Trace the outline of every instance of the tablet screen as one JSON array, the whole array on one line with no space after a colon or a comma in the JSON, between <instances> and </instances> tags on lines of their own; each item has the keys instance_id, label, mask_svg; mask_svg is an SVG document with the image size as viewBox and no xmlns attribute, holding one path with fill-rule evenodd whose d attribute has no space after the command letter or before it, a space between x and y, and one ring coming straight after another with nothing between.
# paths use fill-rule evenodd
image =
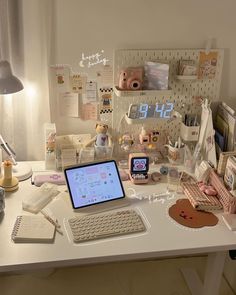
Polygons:
<instances>
[{"instance_id":1,"label":"tablet screen","mask_svg":"<svg viewBox=\"0 0 236 295\"><path fill-rule=\"evenodd\" d=\"M112 160L110 161L88 164L76 167L66 168L65 171L65 176L68 188L72 203L74 209L76 209L96 204L103 203L109 201L120 199L125 197L125 195L123 187L115 161Z\"/></svg>"}]
</instances>

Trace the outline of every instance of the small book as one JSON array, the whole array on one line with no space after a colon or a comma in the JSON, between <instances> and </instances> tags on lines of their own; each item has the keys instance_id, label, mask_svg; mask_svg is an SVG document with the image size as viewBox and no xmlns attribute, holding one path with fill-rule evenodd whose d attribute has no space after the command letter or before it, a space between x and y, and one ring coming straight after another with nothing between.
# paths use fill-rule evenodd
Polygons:
<instances>
[{"instance_id":1,"label":"small book","mask_svg":"<svg viewBox=\"0 0 236 295\"><path fill-rule=\"evenodd\" d=\"M220 153L219 160L217 168L217 173L221 176L223 176L224 175L227 162L228 158L231 156L236 156L236 151L232 151L228 152L224 152Z\"/></svg>"},{"instance_id":2,"label":"small book","mask_svg":"<svg viewBox=\"0 0 236 295\"><path fill-rule=\"evenodd\" d=\"M51 223L44 217L43 216L39 216L21 215L22 216L17 216L12 233L12 240L15 242L44 243L48 243L53 241L54 240L55 230L55 226Z\"/></svg>"}]
</instances>

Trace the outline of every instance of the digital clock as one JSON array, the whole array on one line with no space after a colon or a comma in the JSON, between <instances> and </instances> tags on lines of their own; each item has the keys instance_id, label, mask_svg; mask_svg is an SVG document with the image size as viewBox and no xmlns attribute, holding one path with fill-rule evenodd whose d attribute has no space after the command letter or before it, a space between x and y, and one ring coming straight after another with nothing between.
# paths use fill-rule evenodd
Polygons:
<instances>
[{"instance_id":1,"label":"digital clock","mask_svg":"<svg viewBox=\"0 0 236 295\"><path fill-rule=\"evenodd\" d=\"M131 104L129 107L128 114L128 118L133 119L139 119L156 118L169 119L171 116L174 107L173 103L166 102L168 103L157 103L154 105L150 105L146 103L136 104Z\"/></svg>"}]
</instances>

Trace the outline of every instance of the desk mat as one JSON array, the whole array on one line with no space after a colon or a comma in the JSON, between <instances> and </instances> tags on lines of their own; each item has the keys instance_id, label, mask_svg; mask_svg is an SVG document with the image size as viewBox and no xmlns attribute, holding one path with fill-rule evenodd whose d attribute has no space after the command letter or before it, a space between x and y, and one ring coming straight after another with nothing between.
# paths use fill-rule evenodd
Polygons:
<instances>
[{"instance_id":1,"label":"desk mat","mask_svg":"<svg viewBox=\"0 0 236 295\"><path fill-rule=\"evenodd\" d=\"M218 219L214 214L210 212L200 211L195 210L188 199L178 199L175 204L170 207L168 211L170 217L176 221L178 223L184 226L192 228L200 228L206 226L213 226L217 224L218 223Z\"/></svg>"}]
</instances>

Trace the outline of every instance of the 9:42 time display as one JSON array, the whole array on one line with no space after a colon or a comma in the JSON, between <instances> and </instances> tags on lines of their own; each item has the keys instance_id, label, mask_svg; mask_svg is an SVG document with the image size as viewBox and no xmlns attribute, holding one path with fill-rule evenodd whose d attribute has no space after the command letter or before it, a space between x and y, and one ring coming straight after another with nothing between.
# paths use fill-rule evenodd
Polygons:
<instances>
[{"instance_id":1,"label":"9:42 time display","mask_svg":"<svg viewBox=\"0 0 236 295\"><path fill-rule=\"evenodd\" d=\"M150 105L146 103L136 104L132 104L129 106L128 117L131 119L139 119L156 118L169 119L171 116L174 107L173 103L168 102L166 103L157 103L154 105Z\"/></svg>"}]
</instances>

